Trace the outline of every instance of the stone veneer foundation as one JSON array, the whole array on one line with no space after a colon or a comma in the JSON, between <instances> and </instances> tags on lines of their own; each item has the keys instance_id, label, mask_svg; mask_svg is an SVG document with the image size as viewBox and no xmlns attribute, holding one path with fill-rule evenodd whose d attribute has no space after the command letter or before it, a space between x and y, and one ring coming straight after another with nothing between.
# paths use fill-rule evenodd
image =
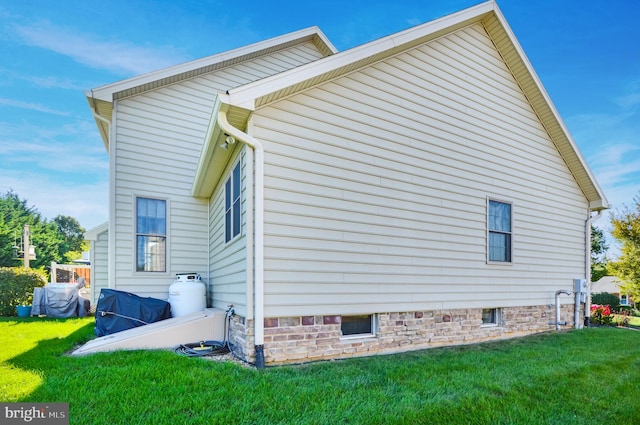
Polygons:
<instances>
[{"instance_id":1,"label":"stone veneer foundation","mask_svg":"<svg viewBox=\"0 0 640 425\"><path fill-rule=\"evenodd\" d=\"M500 323L496 325L482 325L482 309L467 309L382 313L376 314L376 332L374 336L358 337L341 337L341 315L305 316L269 318L264 319L264 348L265 364L271 365L393 353L436 347L467 344L522 336L554 330L555 306L545 305L501 308ZM253 321L239 316L233 316L230 327L230 342L236 346L236 354L251 362L255 361L255 350L253 344ZM563 328L573 327L573 305L562 305L560 320L567 323Z\"/></svg>"}]
</instances>

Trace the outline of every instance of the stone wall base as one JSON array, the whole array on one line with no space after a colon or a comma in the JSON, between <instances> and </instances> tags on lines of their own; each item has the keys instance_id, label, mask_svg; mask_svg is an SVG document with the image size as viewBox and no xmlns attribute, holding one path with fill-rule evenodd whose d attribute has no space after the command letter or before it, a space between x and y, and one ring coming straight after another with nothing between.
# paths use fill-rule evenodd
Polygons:
<instances>
[{"instance_id":1,"label":"stone wall base","mask_svg":"<svg viewBox=\"0 0 640 425\"><path fill-rule=\"evenodd\" d=\"M363 337L343 337L341 330L342 315L265 318L264 323L265 328L264 347L265 364L270 365L394 353L435 347L459 345L510 338L555 330L555 306L544 305L500 308L500 322L494 325L482 325L482 309L465 309L382 313L376 314L376 335ZM253 344L253 321L234 315L230 329L230 340L236 347L236 353L249 362L255 361L255 350ZM562 329L572 328L574 305L562 305L560 320L567 323Z\"/></svg>"}]
</instances>

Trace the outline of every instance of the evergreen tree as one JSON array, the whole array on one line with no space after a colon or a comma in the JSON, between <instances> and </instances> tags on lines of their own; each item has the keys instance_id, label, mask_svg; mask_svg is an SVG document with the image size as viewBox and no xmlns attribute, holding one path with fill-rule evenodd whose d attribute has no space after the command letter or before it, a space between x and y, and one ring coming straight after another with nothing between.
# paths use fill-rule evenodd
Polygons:
<instances>
[{"instance_id":1,"label":"evergreen tree","mask_svg":"<svg viewBox=\"0 0 640 425\"><path fill-rule=\"evenodd\" d=\"M30 245L35 245L36 259L30 261L30 266L34 268L44 267L49 268L52 261L63 263L79 257L86 246L83 236L85 230L81 227L75 218L64 216L58 216L52 221L43 218L34 206L29 206L27 199L22 199L11 190L0 196L0 267L15 267L23 265L23 261L15 255L14 246L25 249L23 239L24 226L28 224L30 233Z\"/></svg>"}]
</instances>

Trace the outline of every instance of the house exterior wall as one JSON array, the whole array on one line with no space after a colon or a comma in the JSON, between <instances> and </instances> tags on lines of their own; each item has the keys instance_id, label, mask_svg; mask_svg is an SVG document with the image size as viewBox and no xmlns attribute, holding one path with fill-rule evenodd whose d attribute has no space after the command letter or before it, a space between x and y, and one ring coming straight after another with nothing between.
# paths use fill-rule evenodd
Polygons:
<instances>
[{"instance_id":1,"label":"house exterior wall","mask_svg":"<svg viewBox=\"0 0 640 425\"><path fill-rule=\"evenodd\" d=\"M97 235L96 239L91 242L91 267L92 271L91 288L90 292L91 296L90 300L92 307L96 305L102 288L108 288L108 232L104 232Z\"/></svg>"},{"instance_id":2,"label":"house exterior wall","mask_svg":"<svg viewBox=\"0 0 640 425\"><path fill-rule=\"evenodd\" d=\"M173 281L176 273L199 272L205 281L209 281L210 243L208 228L210 220L209 200L191 197L191 188L216 93L263 78L324 56L309 42L264 56L255 58L209 74L116 101L113 116L114 131L110 156L112 162L113 184L112 201L116 206L110 219L114 245L111 252L114 257L113 288L141 295L165 299L168 295L168 288ZM167 244L167 272L135 272L135 196L163 199L167 200L168 215Z\"/></svg>"},{"instance_id":3,"label":"house exterior wall","mask_svg":"<svg viewBox=\"0 0 640 425\"><path fill-rule=\"evenodd\" d=\"M573 278L584 276L584 226L589 204L483 27L477 24L255 111L250 131L265 144L265 318L338 315L553 305L555 290L571 287ZM487 262L487 198L513 203L513 264L491 264Z\"/></svg>"},{"instance_id":4,"label":"house exterior wall","mask_svg":"<svg viewBox=\"0 0 640 425\"><path fill-rule=\"evenodd\" d=\"M248 271L250 258L252 254L251 249L247 245L248 235L251 231L247 224L247 203L251 198L251 179L247 177L249 173L251 161L247 157L250 152L239 143L236 148L236 154L225 171L221 184L215 191L210 201L209 241L210 287L209 302L211 306L225 310L232 304L236 313L244 317L251 317L252 312L248 308L248 284L253 274ZM224 184L232 170L240 161L241 171L241 212L241 231L240 236L225 244L225 230L224 209L225 201Z\"/></svg>"}]
</instances>

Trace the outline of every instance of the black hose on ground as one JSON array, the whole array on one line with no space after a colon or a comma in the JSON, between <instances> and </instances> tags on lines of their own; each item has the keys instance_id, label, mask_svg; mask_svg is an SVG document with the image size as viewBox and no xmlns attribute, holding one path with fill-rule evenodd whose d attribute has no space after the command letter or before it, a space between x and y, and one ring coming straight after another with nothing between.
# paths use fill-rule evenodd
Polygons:
<instances>
[{"instance_id":1,"label":"black hose on ground","mask_svg":"<svg viewBox=\"0 0 640 425\"><path fill-rule=\"evenodd\" d=\"M201 341L198 343L182 344L177 347L174 351L178 354L190 357L198 357L224 355L230 352L230 350L227 341L218 341L211 340L207 341Z\"/></svg>"},{"instance_id":2,"label":"black hose on ground","mask_svg":"<svg viewBox=\"0 0 640 425\"><path fill-rule=\"evenodd\" d=\"M225 354L230 353L235 358L250 365L255 365L252 363L248 362L236 353L234 344L231 344L229 339L231 317L235 314L233 306L230 306L226 313L225 331L224 329L225 341L219 341L212 340L202 341L196 343L182 344L175 348L175 352L180 355L191 357L201 357L225 355Z\"/></svg>"}]
</instances>

